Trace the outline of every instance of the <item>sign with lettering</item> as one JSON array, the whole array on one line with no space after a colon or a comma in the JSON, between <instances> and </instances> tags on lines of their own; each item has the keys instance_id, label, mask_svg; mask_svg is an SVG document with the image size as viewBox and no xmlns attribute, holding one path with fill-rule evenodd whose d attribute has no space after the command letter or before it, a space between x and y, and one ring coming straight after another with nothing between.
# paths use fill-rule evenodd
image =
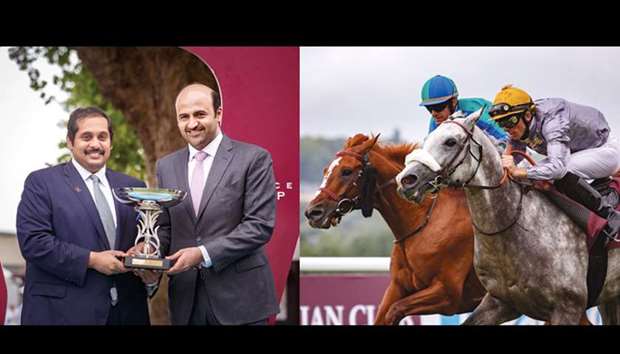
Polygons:
<instances>
[{"instance_id":1,"label":"sign with lettering","mask_svg":"<svg viewBox=\"0 0 620 354\"><path fill-rule=\"evenodd\" d=\"M300 325L372 325L385 290L389 284L390 278L387 273L375 274L328 274L302 274L300 281ZM410 316L405 318L399 323L403 325L459 325L467 318L469 313L450 316L434 315ZM505 323L509 325L540 325L544 323L522 315L519 319ZM594 324L601 324L601 318L597 308L591 308L587 313L590 321Z\"/></svg>"}]
</instances>

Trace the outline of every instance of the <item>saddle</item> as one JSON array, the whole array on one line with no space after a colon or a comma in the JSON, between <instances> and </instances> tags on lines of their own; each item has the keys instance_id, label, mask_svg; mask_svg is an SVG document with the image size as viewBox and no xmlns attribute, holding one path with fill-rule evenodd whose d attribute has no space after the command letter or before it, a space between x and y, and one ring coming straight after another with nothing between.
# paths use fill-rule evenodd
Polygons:
<instances>
[{"instance_id":1,"label":"saddle","mask_svg":"<svg viewBox=\"0 0 620 354\"><path fill-rule=\"evenodd\" d=\"M608 262L607 258L609 249L620 248L620 242L601 236L601 232L606 225L607 221L577 202L565 196L553 188L546 187L542 188L535 188L542 192L555 204L567 214L586 234L589 253L587 276L588 298L588 308L594 305L603 287L607 271ZM614 205L616 210L620 210L620 176L617 175L613 177L597 179L590 183L611 205Z\"/></svg>"}]
</instances>

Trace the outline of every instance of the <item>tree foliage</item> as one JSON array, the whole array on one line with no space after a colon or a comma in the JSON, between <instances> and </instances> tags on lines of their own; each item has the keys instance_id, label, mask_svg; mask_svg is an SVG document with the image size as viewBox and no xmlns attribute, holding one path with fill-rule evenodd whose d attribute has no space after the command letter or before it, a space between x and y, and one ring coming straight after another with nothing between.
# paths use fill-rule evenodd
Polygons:
<instances>
[{"instance_id":1,"label":"tree foliage","mask_svg":"<svg viewBox=\"0 0 620 354\"><path fill-rule=\"evenodd\" d=\"M37 92L46 105L55 102L63 107L68 113L77 107L94 106L101 108L111 117L114 134L113 148L107 166L114 170L128 174L144 181L146 172L144 160L144 151L134 129L128 123L123 114L102 96L97 82L90 73L82 64L77 56L74 48L66 47L15 47L9 49L9 58L16 62L20 70L26 71L30 80L30 88ZM37 65L42 59L59 68L61 72L52 76L52 84L69 94L66 100L60 101L49 92L50 87L49 82L42 77ZM61 152L56 162L64 162L70 160L70 155L66 148L66 142L63 140L58 143ZM61 122L64 128L68 120L68 114L66 119Z\"/></svg>"},{"instance_id":2,"label":"tree foliage","mask_svg":"<svg viewBox=\"0 0 620 354\"><path fill-rule=\"evenodd\" d=\"M332 139L320 137L301 137L301 156L300 160L301 164L301 179L304 181L314 183L319 183L323 177L322 173L327 164L335 158L335 154L340 150L341 150L346 139L344 138L336 138Z\"/></svg>"}]
</instances>

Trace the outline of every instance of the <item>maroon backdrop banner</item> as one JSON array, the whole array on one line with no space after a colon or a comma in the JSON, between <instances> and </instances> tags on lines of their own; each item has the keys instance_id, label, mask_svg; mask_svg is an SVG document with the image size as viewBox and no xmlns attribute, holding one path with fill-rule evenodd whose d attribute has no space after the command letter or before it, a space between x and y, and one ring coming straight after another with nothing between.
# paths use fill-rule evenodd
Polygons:
<instances>
[{"instance_id":1,"label":"maroon backdrop banner","mask_svg":"<svg viewBox=\"0 0 620 354\"><path fill-rule=\"evenodd\" d=\"M273 271L278 300L284 290L293 254L299 234L299 173L300 167L299 154L299 47L191 47L186 49L202 58L215 75L220 87L223 111L222 126L223 132L232 138L261 146L270 152L273 158L277 192L277 206L276 227L272 238L267 247L267 254Z\"/></svg>"},{"instance_id":2,"label":"maroon backdrop banner","mask_svg":"<svg viewBox=\"0 0 620 354\"><path fill-rule=\"evenodd\" d=\"M302 274L300 281L300 325L373 325L383 295L390 282L390 276L387 272L383 274L320 274ZM408 316L400 324L417 325L421 324L420 316Z\"/></svg>"}]
</instances>

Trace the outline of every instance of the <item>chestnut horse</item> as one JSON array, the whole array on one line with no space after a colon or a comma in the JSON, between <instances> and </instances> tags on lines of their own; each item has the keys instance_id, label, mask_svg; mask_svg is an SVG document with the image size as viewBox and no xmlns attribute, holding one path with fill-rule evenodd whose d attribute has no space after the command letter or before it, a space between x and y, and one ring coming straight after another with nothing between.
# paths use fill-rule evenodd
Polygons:
<instances>
[{"instance_id":1,"label":"chestnut horse","mask_svg":"<svg viewBox=\"0 0 620 354\"><path fill-rule=\"evenodd\" d=\"M343 215L360 207L364 216L369 216L376 208L386 221L395 237L395 243L392 249L390 267L391 281L384 294L375 319L375 324L398 324L403 317L410 315L439 314L449 315L470 312L479 304L485 293L474 271L473 264L474 241L472 224L464 192L454 189L445 189L434 198L427 198L419 205L409 203L398 195L394 178L404 167L404 157L417 146L410 144L384 146L376 143L379 136L370 138L359 133L347 140L343 149L325 171L321 187L304 212L313 228L327 228L337 225Z\"/></svg>"}]
</instances>

